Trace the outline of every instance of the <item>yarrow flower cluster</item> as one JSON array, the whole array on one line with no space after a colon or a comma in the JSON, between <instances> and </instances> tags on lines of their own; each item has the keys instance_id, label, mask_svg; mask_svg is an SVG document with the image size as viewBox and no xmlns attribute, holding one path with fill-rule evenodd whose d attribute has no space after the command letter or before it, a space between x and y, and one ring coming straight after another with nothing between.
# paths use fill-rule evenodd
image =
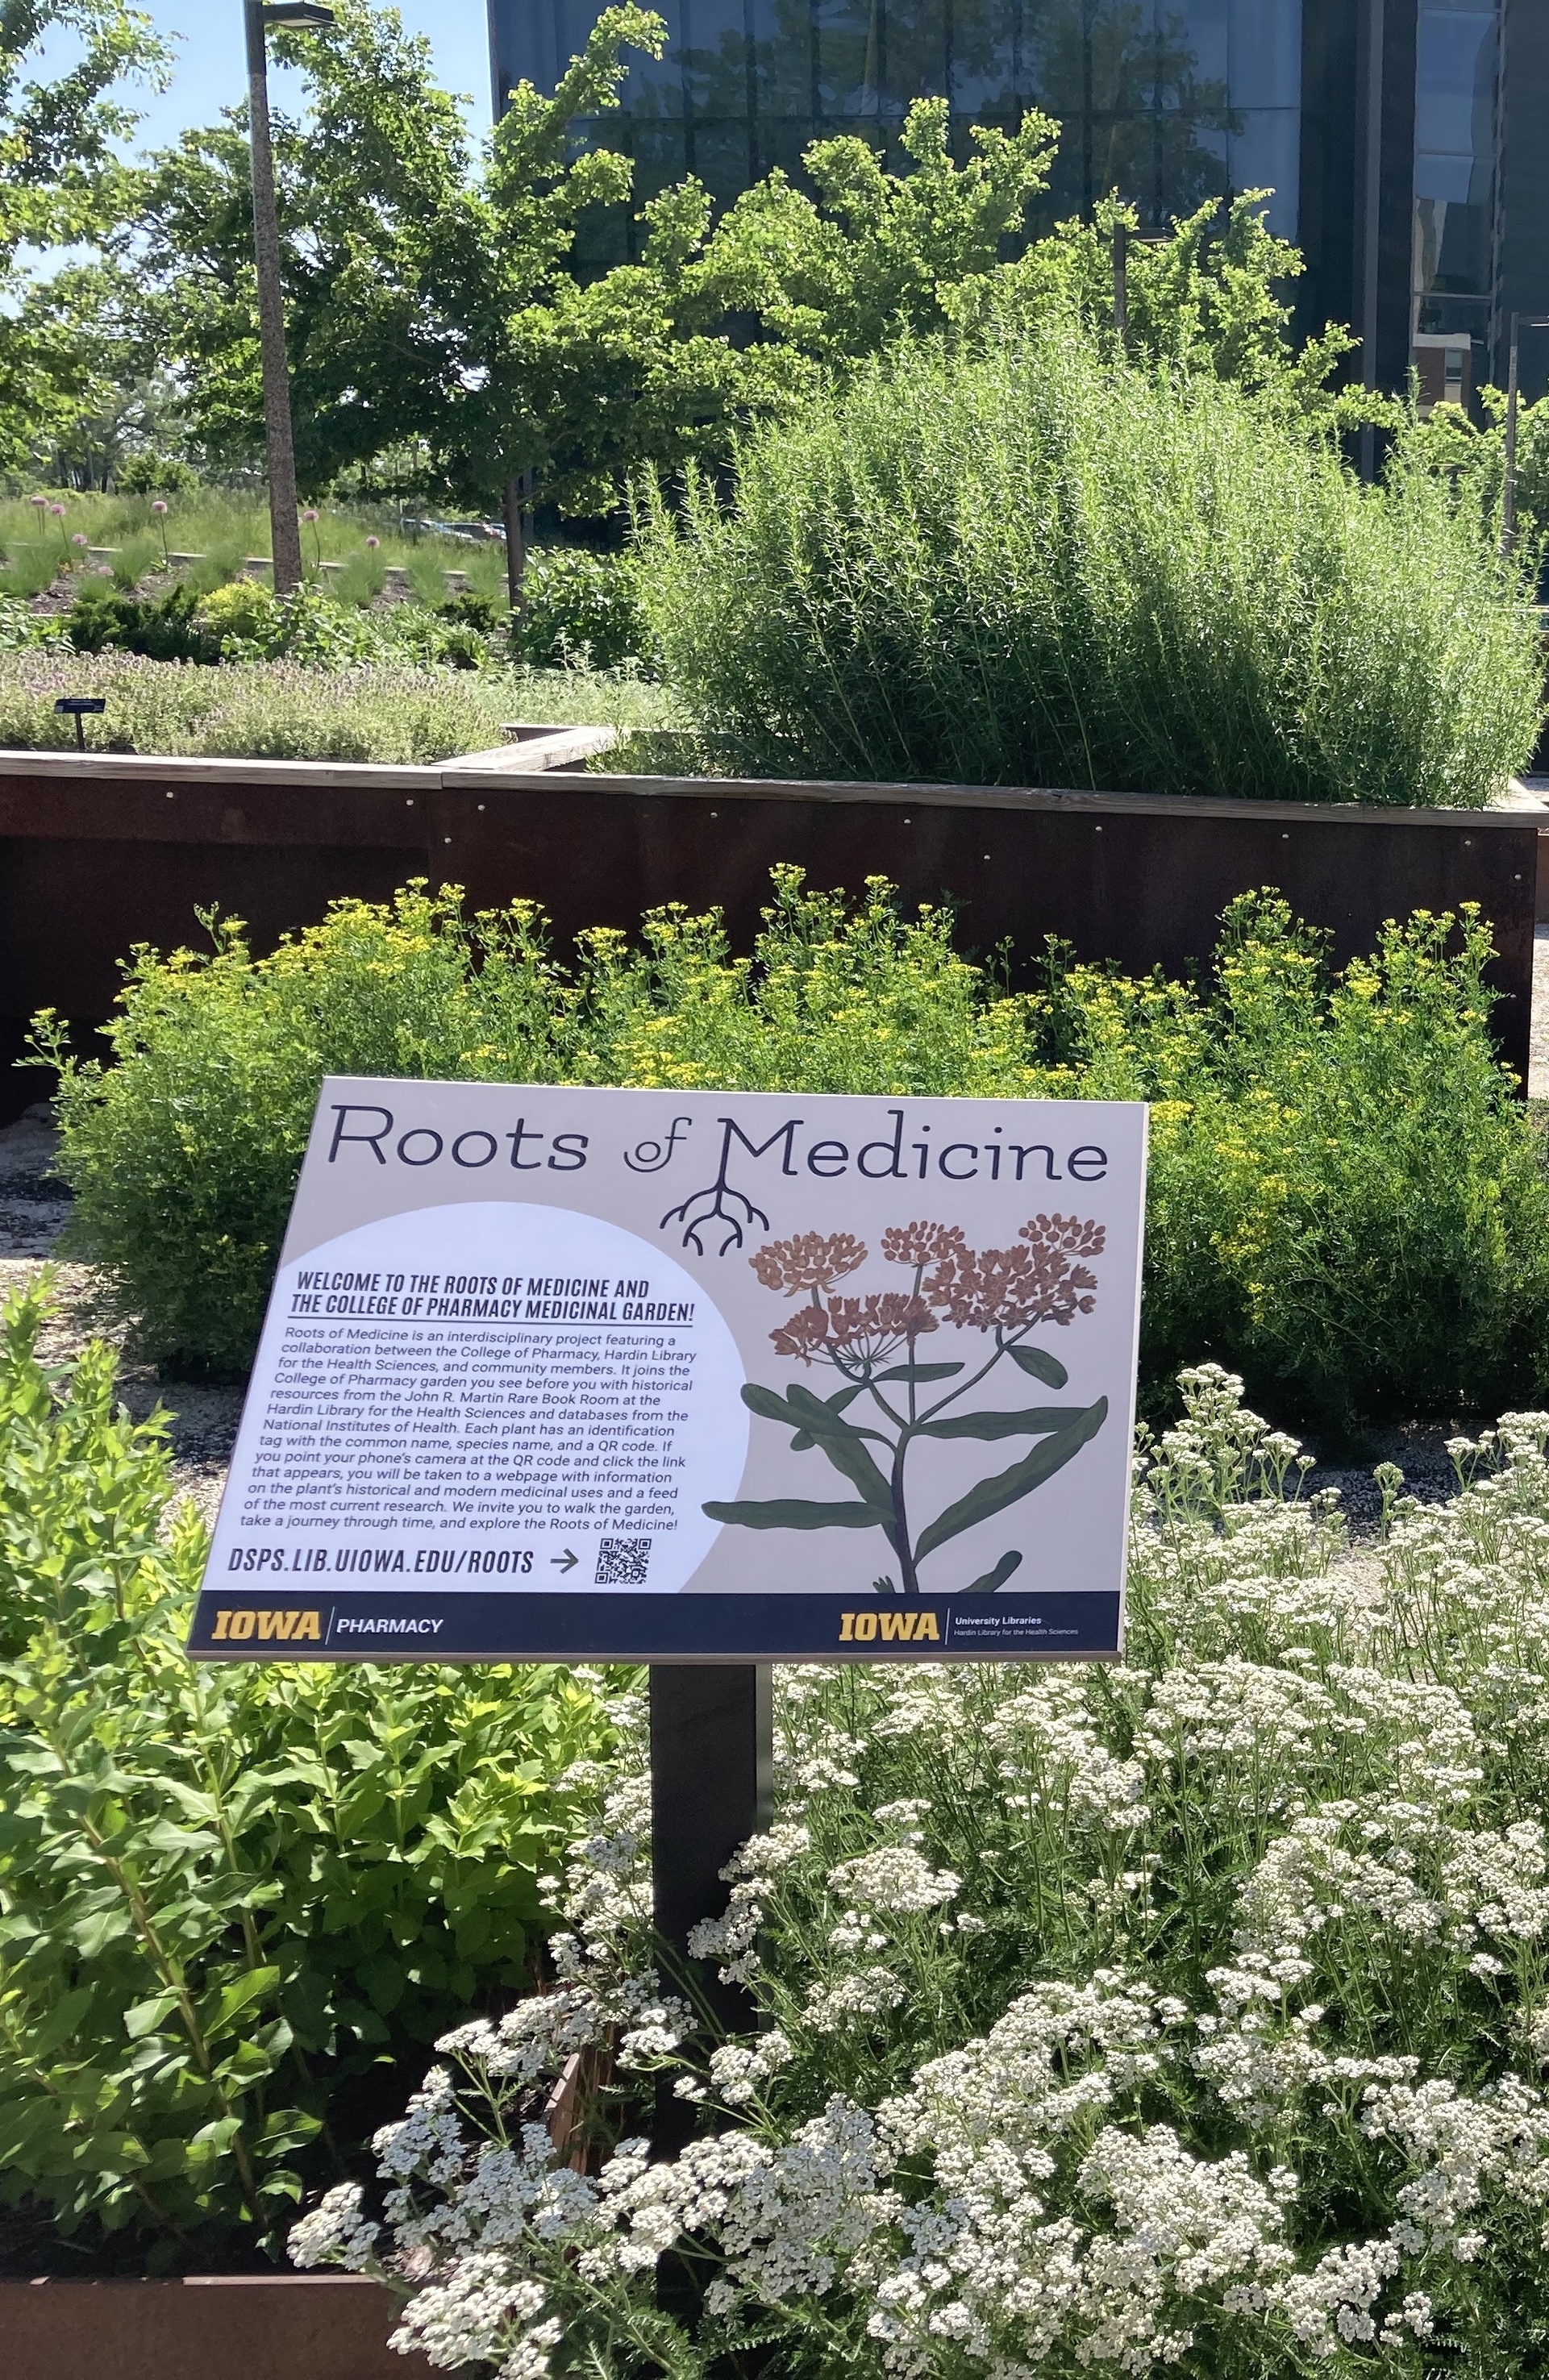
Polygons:
<instances>
[{"instance_id":1,"label":"yarrow flower cluster","mask_svg":"<svg viewBox=\"0 0 1549 2380\"><path fill-rule=\"evenodd\" d=\"M422 2090L376 2141L376 2191L331 2190L291 2234L297 2262L382 2274L406 2301L396 2342L444 2370L542 2380L554 2369L697 2371L754 2341L901 2380L1032 2380L1038 2371L1261 2380L1267 2372L1449 2369L1486 2341L1494 2372L1531 2371L1549 2237L1549 1415L1518 1415L1456 1449L1458 1497L1422 1509L1387 1475L1380 1535L1353 1543L1335 1499L1308 1489L1299 1449L1244 1408L1239 1381L1208 1365L1183 1376L1184 1418L1137 1457L1127 1662L1099 1670L939 1666L785 1670L777 1681L777 1821L727 1864L726 1908L696 1930L681 1973L653 1937L642 1708L621 1697L617 1757L570 1773L588 1813L550 1889L561 1919L543 1990L444 2036ZM1081 1298L1091 1228L1055 1216L1030 1224L1013 1261L975 1256L955 1227L910 1222L882 1241L936 1318L1018 1311L1018 1299ZM884 1302L839 1294L869 1252L848 1235L807 1235L758 1252L759 1279L805 1303L784 1326L823 1346ZM657 2292L662 2258L686 2252L704 2288L691 2317ZM750 1997L748 2026L718 2033L697 1961Z\"/></svg>"}]
</instances>

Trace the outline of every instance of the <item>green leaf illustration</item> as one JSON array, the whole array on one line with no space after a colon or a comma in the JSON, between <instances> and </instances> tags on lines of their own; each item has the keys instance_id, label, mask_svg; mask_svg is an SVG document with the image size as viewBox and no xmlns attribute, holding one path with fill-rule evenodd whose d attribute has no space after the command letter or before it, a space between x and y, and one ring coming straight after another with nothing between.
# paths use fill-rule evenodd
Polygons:
<instances>
[{"instance_id":1,"label":"green leaf illustration","mask_svg":"<svg viewBox=\"0 0 1549 2380\"><path fill-rule=\"evenodd\" d=\"M1023 1345L1007 1346L1003 1351L1026 1373L1056 1390L1062 1389L1067 1384L1068 1375L1065 1366L1055 1357L1035 1347Z\"/></svg>"},{"instance_id":2,"label":"green leaf illustration","mask_svg":"<svg viewBox=\"0 0 1549 2380\"><path fill-rule=\"evenodd\" d=\"M858 1383L838 1391L823 1401L831 1413L839 1414L862 1392L864 1383ZM790 1440L790 1451L809 1451L818 1441L804 1427Z\"/></svg>"},{"instance_id":3,"label":"green leaf illustration","mask_svg":"<svg viewBox=\"0 0 1549 2380\"><path fill-rule=\"evenodd\" d=\"M962 1362L905 1365L890 1367L876 1376L879 1383L897 1383L924 1384L954 1377L966 1367Z\"/></svg>"},{"instance_id":4,"label":"green leaf illustration","mask_svg":"<svg viewBox=\"0 0 1549 2380\"><path fill-rule=\"evenodd\" d=\"M823 1503L788 1498L763 1501L709 1501L701 1507L708 1517L718 1522L758 1529L814 1530L830 1527L861 1528L883 1525L882 1516L868 1504Z\"/></svg>"},{"instance_id":5,"label":"green leaf illustration","mask_svg":"<svg viewBox=\"0 0 1549 2380\"><path fill-rule=\"evenodd\" d=\"M832 1413L826 1404L810 1391L794 1385L788 1392L787 1411L815 1441L836 1470L858 1490L891 1535L895 1520L889 1484L863 1442L869 1438L885 1446L888 1442L876 1432L862 1430Z\"/></svg>"},{"instance_id":6,"label":"green leaf illustration","mask_svg":"<svg viewBox=\"0 0 1549 2380\"><path fill-rule=\"evenodd\" d=\"M1049 1407L1007 1411L992 1411L952 1416L919 1424L916 1433L945 1439L968 1438L993 1440L1022 1434L1043 1435L1057 1431L1066 1425L1080 1418L1087 1409L1077 1407Z\"/></svg>"},{"instance_id":7,"label":"green leaf illustration","mask_svg":"<svg viewBox=\"0 0 1549 2380\"><path fill-rule=\"evenodd\" d=\"M1106 1397L1079 1414L1066 1427L1046 1438L1043 1445L1004 1473L982 1481L938 1517L923 1533L915 1550L918 1561L961 1532L1001 1511L1043 1484L1098 1433L1108 1413Z\"/></svg>"},{"instance_id":8,"label":"green leaf illustration","mask_svg":"<svg viewBox=\"0 0 1549 2380\"><path fill-rule=\"evenodd\" d=\"M994 1594L1020 1565L1023 1558L1021 1551L1010 1549L1003 1555L992 1569L961 1592L970 1595Z\"/></svg>"}]
</instances>

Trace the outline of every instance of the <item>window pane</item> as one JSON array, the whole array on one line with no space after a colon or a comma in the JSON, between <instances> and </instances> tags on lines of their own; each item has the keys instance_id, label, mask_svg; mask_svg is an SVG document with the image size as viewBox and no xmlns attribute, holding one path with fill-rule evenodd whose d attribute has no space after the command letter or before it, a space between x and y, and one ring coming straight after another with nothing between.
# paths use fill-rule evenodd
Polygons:
<instances>
[{"instance_id":1,"label":"window pane","mask_svg":"<svg viewBox=\"0 0 1549 2380\"><path fill-rule=\"evenodd\" d=\"M1495 20L1493 13L1443 11L1428 6L1421 12L1417 62L1415 144L1417 151L1473 152L1487 156L1493 151L1495 71Z\"/></svg>"},{"instance_id":2,"label":"window pane","mask_svg":"<svg viewBox=\"0 0 1549 2380\"><path fill-rule=\"evenodd\" d=\"M1268 187L1275 192L1264 216L1270 229L1279 237L1294 239L1298 220L1300 127L1299 111L1290 108L1245 110L1240 118L1241 129L1229 136L1226 155L1234 191Z\"/></svg>"},{"instance_id":3,"label":"window pane","mask_svg":"<svg viewBox=\"0 0 1549 2380\"><path fill-rule=\"evenodd\" d=\"M1230 0L1230 56L1228 75L1231 103L1237 109L1299 108L1301 57L1301 0Z\"/></svg>"}]
</instances>

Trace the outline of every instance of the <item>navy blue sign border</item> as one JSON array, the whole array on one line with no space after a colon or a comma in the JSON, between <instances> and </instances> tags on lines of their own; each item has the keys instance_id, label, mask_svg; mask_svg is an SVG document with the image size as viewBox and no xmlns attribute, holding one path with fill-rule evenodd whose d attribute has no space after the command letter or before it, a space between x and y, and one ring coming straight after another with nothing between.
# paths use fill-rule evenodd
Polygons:
<instances>
[{"instance_id":1,"label":"navy blue sign border","mask_svg":"<svg viewBox=\"0 0 1549 2380\"><path fill-rule=\"evenodd\" d=\"M1120 1654L1121 1602L1116 1592L1080 1591L908 1598L835 1595L568 1595L562 1592L308 1592L299 1585L289 1592L224 1585L201 1592L187 1648L198 1659L549 1661L616 1662L1115 1658Z\"/></svg>"}]
</instances>

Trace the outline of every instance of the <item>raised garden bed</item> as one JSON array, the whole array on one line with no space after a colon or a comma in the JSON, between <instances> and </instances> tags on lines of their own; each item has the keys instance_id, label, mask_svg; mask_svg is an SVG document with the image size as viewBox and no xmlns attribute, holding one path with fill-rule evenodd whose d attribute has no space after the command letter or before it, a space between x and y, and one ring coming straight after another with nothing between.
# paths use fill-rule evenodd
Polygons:
<instances>
[{"instance_id":1,"label":"raised garden bed","mask_svg":"<svg viewBox=\"0 0 1549 2380\"><path fill-rule=\"evenodd\" d=\"M581 742L566 748L561 733L432 768L0 752L0 1061L20 1053L28 1017L43 1004L87 1026L109 1014L121 960L137 941L170 948L196 938L195 908L213 905L247 919L258 947L321 917L333 897L383 898L413 875L459 883L479 908L527 896L547 908L562 939L597 923L633 928L644 909L669 901L724 908L735 946L750 947L775 863L799 863L816 883L858 889L869 875L890 877L907 903L952 901L962 946L987 954L1010 941L1013 980L1029 981L1051 934L1070 942L1080 957L1177 972L1209 954L1226 903L1245 888L1277 886L1299 916L1328 931L1336 961L1372 948L1384 920L1478 902L1495 936L1501 1054L1526 1078L1541 812L1372 808L1013 788L704 779L587 773ZM38 1097L39 1079L0 1064L0 1118Z\"/></svg>"},{"instance_id":2,"label":"raised garden bed","mask_svg":"<svg viewBox=\"0 0 1549 2380\"><path fill-rule=\"evenodd\" d=\"M218 2375L239 2372L243 2380L409 2380L433 2369L421 2355L400 2356L386 2346L396 2317L392 2298L378 2283L361 2277L276 2275L152 2280L0 2281L0 2366L18 2380L218 2380Z\"/></svg>"}]
</instances>

